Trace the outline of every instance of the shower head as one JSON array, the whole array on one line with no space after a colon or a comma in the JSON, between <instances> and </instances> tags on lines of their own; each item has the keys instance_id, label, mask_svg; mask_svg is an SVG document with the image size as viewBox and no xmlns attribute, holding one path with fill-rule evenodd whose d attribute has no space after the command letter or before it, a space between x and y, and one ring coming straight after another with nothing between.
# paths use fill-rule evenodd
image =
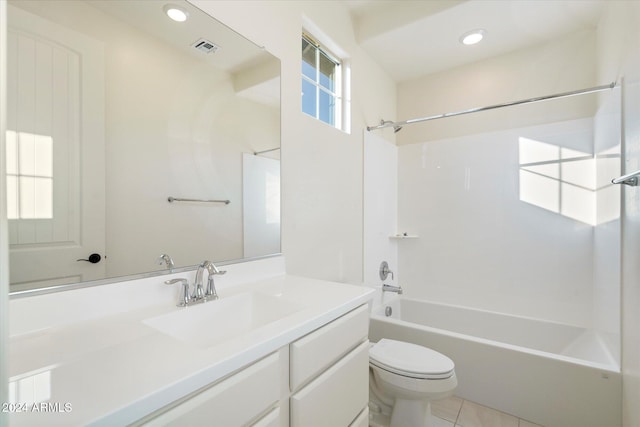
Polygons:
<instances>
[{"instance_id":1,"label":"shower head","mask_svg":"<svg viewBox=\"0 0 640 427\"><path fill-rule=\"evenodd\" d=\"M393 125L394 133L395 133L399 132L402 128L402 126L397 125ZM381 118L380 125L390 124L393 124L394 122L382 119Z\"/></svg>"}]
</instances>

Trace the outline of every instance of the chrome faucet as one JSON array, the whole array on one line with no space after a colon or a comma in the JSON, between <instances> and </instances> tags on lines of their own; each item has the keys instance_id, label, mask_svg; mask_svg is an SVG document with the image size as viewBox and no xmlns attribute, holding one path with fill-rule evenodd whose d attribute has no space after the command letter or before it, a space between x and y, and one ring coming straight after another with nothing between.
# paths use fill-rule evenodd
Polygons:
<instances>
[{"instance_id":1,"label":"chrome faucet","mask_svg":"<svg viewBox=\"0 0 640 427\"><path fill-rule=\"evenodd\" d=\"M184 278L177 278L163 282L168 285L179 283L181 287L178 297L177 306L182 307L211 300L219 299L215 288L214 279L214 275L221 275L226 273L226 271L218 269L214 264L209 261L203 261L198 267L195 279L193 292L190 292L190 288L189 281ZM203 273L205 269L208 271L208 280L206 290L203 285Z\"/></svg>"},{"instance_id":2,"label":"chrome faucet","mask_svg":"<svg viewBox=\"0 0 640 427\"><path fill-rule=\"evenodd\" d=\"M214 300L218 298L214 282L214 275L222 275L227 272L224 270L219 270L212 262L205 260L200 264L196 273L194 294L193 292L192 299L197 301L202 300ZM208 273L208 280L206 290L203 286L203 275L205 268Z\"/></svg>"},{"instance_id":3,"label":"chrome faucet","mask_svg":"<svg viewBox=\"0 0 640 427\"><path fill-rule=\"evenodd\" d=\"M177 279L168 280L163 283L168 285L172 285L176 283L180 283L181 289L179 293L178 300L176 305L179 307L184 307L190 304L192 300L189 290L189 283L187 279L183 278L175 278Z\"/></svg>"},{"instance_id":4,"label":"chrome faucet","mask_svg":"<svg viewBox=\"0 0 640 427\"><path fill-rule=\"evenodd\" d=\"M163 265L161 264L166 263L167 269L169 269L172 273L174 266L174 262L172 258L167 254L161 254L157 259L157 264L159 265Z\"/></svg>"},{"instance_id":5,"label":"chrome faucet","mask_svg":"<svg viewBox=\"0 0 640 427\"><path fill-rule=\"evenodd\" d=\"M382 290L384 292L393 292L398 294L402 294L403 292L403 290L401 286L395 286L384 284L383 283Z\"/></svg>"}]
</instances>

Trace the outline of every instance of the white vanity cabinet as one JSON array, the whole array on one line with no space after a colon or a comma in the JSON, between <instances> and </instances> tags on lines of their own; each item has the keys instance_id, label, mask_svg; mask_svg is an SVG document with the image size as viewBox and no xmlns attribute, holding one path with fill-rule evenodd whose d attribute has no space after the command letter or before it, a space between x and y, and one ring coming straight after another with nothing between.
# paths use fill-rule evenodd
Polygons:
<instances>
[{"instance_id":1,"label":"white vanity cabinet","mask_svg":"<svg viewBox=\"0 0 640 427\"><path fill-rule=\"evenodd\" d=\"M364 304L249 366L210 386L195 392L133 424L146 427L167 426L283 427L366 427L368 423L368 331L369 315L367 305Z\"/></svg>"},{"instance_id":2,"label":"white vanity cabinet","mask_svg":"<svg viewBox=\"0 0 640 427\"><path fill-rule=\"evenodd\" d=\"M292 394L290 401L290 427L332 426L341 427L368 425L362 421L362 416L368 422L366 411L368 400L368 324L369 318L367 306L363 305L332 322L296 341L290 345L290 383Z\"/></svg>"},{"instance_id":3,"label":"white vanity cabinet","mask_svg":"<svg viewBox=\"0 0 640 427\"><path fill-rule=\"evenodd\" d=\"M280 408L276 407L282 397L282 373L284 368L286 373L287 356L282 350L272 354L234 374L202 390L197 391L134 424L147 427L166 426L258 426L263 427L280 426Z\"/></svg>"},{"instance_id":4,"label":"white vanity cabinet","mask_svg":"<svg viewBox=\"0 0 640 427\"><path fill-rule=\"evenodd\" d=\"M192 282L196 272L179 272L159 278L155 276L117 283L12 299L10 303L10 334L9 377L18 399L27 399L31 396L49 396L50 402L71 403L74 410L63 413L15 413L8 416L11 427L51 426L56 425L108 427L115 426L314 427L366 427L368 419L365 408L368 400L368 304L375 292L373 288L308 278L286 274L283 256L225 265L227 273L218 280L218 301L186 308L175 308L175 288L163 285L163 280L185 277ZM40 378L54 376L54 386Z\"/></svg>"}]
</instances>

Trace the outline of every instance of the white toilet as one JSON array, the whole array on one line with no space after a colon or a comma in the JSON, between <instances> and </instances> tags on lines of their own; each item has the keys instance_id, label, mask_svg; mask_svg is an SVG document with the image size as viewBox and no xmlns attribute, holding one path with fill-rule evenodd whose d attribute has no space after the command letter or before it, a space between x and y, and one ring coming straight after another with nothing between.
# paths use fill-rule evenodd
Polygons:
<instances>
[{"instance_id":1,"label":"white toilet","mask_svg":"<svg viewBox=\"0 0 640 427\"><path fill-rule=\"evenodd\" d=\"M454 362L446 356L428 348L410 343L386 339L382 339L377 343L372 345L369 351L370 365L370 407L372 420L376 418L386 420L378 425L385 425L388 418L389 427L425 427L434 425L429 402L451 396L457 385L457 380L454 369ZM371 425L377 425L374 421Z\"/></svg>"}]
</instances>

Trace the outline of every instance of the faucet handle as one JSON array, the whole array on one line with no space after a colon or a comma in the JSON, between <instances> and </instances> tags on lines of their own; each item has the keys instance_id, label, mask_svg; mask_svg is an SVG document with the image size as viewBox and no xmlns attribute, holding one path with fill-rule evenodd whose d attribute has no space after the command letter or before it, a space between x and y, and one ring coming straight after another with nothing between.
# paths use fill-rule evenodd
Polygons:
<instances>
[{"instance_id":1,"label":"faucet handle","mask_svg":"<svg viewBox=\"0 0 640 427\"><path fill-rule=\"evenodd\" d=\"M212 266L213 274L218 275L222 275L226 274L227 271L225 270L219 270L213 263Z\"/></svg>"},{"instance_id":2,"label":"faucet handle","mask_svg":"<svg viewBox=\"0 0 640 427\"><path fill-rule=\"evenodd\" d=\"M204 296L208 300L214 300L218 299L218 297L214 282L214 274L223 274L227 272L225 271L221 271L223 272L210 274L207 281L207 285Z\"/></svg>"},{"instance_id":3,"label":"faucet handle","mask_svg":"<svg viewBox=\"0 0 640 427\"><path fill-rule=\"evenodd\" d=\"M379 269L379 276L382 281L386 280L389 274L391 275L392 280L394 279L394 275L393 271L390 270L389 267L388 263L386 261L382 261L382 262Z\"/></svg>"},{"instance_id":4,"label":"faucet handle","mask_svg":"<svg viewBox=\"0 0 640 427\"><path fill-rule=\"evenodd\" d=\"M187 279L183 278L178 278L169 280L163 282L168 285L172 285L176 283L181 283L181 289L179 294L178 301L176 305L179 307L184 307L188 305L191 301L191 296L189 290L189 283Z\"/></svg>"}]
</instances>

